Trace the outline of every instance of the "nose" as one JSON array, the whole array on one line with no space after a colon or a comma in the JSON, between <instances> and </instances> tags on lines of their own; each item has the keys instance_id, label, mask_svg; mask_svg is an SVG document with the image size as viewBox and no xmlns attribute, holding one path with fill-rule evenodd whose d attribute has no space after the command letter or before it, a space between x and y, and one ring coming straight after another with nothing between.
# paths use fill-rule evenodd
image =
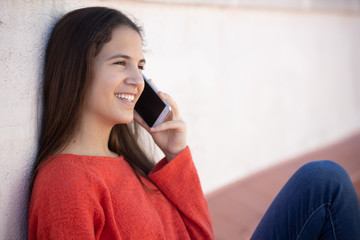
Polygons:
<instances>
[{"instance_id":1,"label":"nose","mask_svg":"<svg viewBox=\"0 0 360 240\"><path fill-rule=\"evenodd\" d=\"M144 81L142 73L139 69L134 70L136 71L131 71L131 72L128 77L127 79L126 77L126 83L131 85L135 85L136 87L140 87L144 86Z\"/></svg>"}]
</instances>

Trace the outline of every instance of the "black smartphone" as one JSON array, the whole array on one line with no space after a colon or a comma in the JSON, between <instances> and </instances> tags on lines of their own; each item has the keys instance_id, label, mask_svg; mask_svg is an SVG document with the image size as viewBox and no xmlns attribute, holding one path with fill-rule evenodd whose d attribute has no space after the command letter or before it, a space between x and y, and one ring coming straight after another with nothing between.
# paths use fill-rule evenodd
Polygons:
<instances>
[{"instance_id":1,"label":"black smartphone","mask_svg":"<svg viewBox=\"0 0 360 240\"><path fill-rule=\"evenodd\" d=\"M154 127L164 122L171 111L171 109L169 105L166 101L161 99L158 95L158 91L156 89L144 75L143 76L144 81L145 85L142 93L135 106L135 110L144 121L149 127Z\"/></svg>"}]
</instances>

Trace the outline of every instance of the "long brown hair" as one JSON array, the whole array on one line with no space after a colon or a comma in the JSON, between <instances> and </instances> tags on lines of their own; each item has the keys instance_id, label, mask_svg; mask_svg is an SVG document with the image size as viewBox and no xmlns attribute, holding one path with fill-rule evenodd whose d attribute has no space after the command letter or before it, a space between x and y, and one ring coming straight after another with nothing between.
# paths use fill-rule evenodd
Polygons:
<instances>
[{"instance_id":1,"label":"long brown hair","mask_svg":"<svg viewBox=\"0 0 360 240\"><path fill-rule=\"evenodd\" d=\"M74 10L62 17L53 30L47 45L44 70L43 95L43 107L40 138L30 188L32 189L36 175L40 167L49 161L48 157L62 150L74 135L79 126L84 101L91 77L91 66L93 59L100 51L103 45L110 40L112 31L115 27L123 25L129 27L137 32L142 36L140 28L124 14L116 10L103 7L91 7ZM139 127L133 120L131 124L116 124L111 131L108 144L110 150L124 157L134 170L137 176L141 175L146 178L154 163L139 146Z\"/></svg>"}]
</instances>

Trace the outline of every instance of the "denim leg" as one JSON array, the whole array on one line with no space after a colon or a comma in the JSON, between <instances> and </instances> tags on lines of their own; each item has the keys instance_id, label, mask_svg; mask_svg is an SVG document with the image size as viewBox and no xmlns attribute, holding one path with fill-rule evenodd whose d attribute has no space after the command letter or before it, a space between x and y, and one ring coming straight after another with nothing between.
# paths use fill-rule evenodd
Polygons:
<instances>
[{"instance_id":1,"label":"denim leg","mask_svg":"<svg viewBox=\"0 0 360 240\"><path fill-rule=\"evenodd\" d=\"M289 180L274 200L262 219L255 231L251 239L256 240L273 240L277 239L282 240L310 240L314 239L343 240L350 240L360 239L360 211L359 202L355 191L347 172L339 165L330 161L319 161L309 163L300 168Z\"/></svg>"}]
</instances>

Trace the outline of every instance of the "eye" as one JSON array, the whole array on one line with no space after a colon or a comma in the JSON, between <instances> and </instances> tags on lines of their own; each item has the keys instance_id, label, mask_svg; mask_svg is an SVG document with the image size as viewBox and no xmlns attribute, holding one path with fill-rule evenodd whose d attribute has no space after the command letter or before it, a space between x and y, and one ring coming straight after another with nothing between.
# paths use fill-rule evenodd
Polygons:
<instances>
[{"instance_id":1,"label":"eye","mask_svg":"<svg viewBox=\"0 0 360 240\"><path fill-rule=\"evenodd\" d=\"M126 62L124 61L117 61L119 62L115 62L114 64L119 65L126 66Z\"/></svg>"},{"instance_id":2,"label":"eye","mask_svg":"<svg viewBox=\"0 0 360 240\"><path fill-rule=\"evenodd\" d=\"M138 68L138 69L143 70L144 70L144 66L143 65L139 65Z\"/></svg>"}]
</instances>

